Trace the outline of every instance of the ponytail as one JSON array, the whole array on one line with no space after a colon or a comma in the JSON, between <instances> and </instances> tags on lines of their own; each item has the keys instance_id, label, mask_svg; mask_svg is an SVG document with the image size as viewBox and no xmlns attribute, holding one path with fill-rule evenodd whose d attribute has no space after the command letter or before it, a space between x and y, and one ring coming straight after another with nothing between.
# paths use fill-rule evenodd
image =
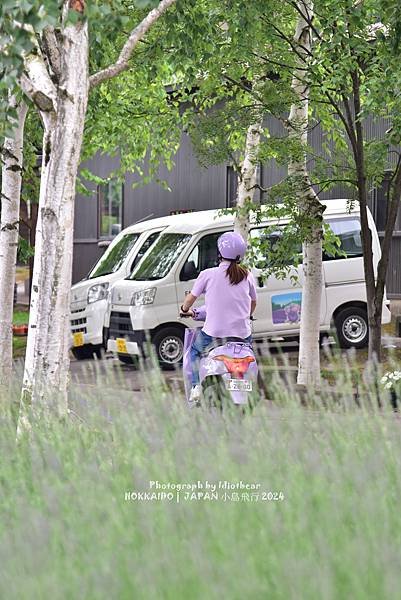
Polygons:
<instances>
[{"instance_id":1,"label":"ponytail","mask_svg":"<svg viewBox=\"0 0 401 600\"><path fill-rule=\"evenodd\" d=\"M243 266L236 261L232 260L227 270L226 274L229 278L231 285L236 285L248 277L248 270Z\"/></svg>"}]
</instances>

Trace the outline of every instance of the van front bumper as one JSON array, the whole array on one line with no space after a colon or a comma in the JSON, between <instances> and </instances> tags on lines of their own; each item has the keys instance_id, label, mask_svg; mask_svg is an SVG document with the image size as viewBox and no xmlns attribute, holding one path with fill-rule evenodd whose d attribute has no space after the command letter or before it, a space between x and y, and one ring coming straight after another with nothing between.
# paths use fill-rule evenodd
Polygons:
<instances>
[{"instance_id":1,"label":"van front bumper","mask_svg":"<svg viewBox=\"0 0 401 600\"><path fill-rule=\"evenodd\" d=\"M107 343L107 351L114 353L121 354L125 354L138 356L141 354L139 346L137 342L131 341L124 339L126 352L121 352L121 347L117 339L109 339Z\"/></svg>"},{"instance_id":2,"label":"van front bumper","mask_svg":"<svg viewBox=\"0 0 401 600\"><path fill-rule=\"evenodd\" d=\"M74 333L81 333L83 337L83 341L84 345L101 345L103 342L103 330L107 304L107 300L100 300L88 305L84 301L81 305L71 306L70 318L71 334L70 343L71 347L76 346Z\"/></svg>"},{"instance_id":3,"label":"van front bumper","mask_svg":"<svg viewBox=\"0 0 401 600\"><path fill-rule=\"evenodd\" d=\"M108 335L107 350L108 350L114 353L136 355L143 355L143 348L146 341L146 336L145 331L141 330L137 331L133 330L130 313L126 311L115 311L115 310L110 313L110 317ZM119 341L117 340L124 340L125 345ZM122 352L121 348L126 349L126 352Z\"/></svg>"}]
</instances>

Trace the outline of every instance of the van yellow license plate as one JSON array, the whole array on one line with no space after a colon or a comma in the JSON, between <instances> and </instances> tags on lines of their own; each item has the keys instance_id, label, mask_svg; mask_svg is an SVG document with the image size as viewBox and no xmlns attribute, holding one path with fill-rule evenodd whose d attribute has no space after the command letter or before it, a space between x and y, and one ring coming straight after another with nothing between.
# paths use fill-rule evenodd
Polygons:
<instances>
[{"instance_id":1,"label":"van yellow license plate","mask_svg":"<svg viewBox=\"0 0 401 600\"><path fill-rule=\"evenodd\" d=\"M81 332L77 332L73 334L73 343L74 347L84 346L84 334Z\"/></svg>"},{"instance_id":2,"label":"van yellow license plate","mask_svg":"<svg viewBox=\"0 0 401 600\"><path fill-rule=\"evenodd\" d=\"M120 353L127 354L128 352L126 342L127 341L123 338L117 338L116 341L117 352Z\"/></svg>"}]
</instances>

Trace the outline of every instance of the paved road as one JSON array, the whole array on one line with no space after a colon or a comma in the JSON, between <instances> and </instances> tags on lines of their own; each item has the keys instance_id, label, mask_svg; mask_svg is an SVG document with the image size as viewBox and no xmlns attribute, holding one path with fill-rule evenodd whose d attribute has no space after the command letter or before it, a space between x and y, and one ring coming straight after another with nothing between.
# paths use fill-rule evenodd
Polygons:
<instances>
[{"instance_id":1,"label":"paved road","mask_svg":"<svg viewBox=\"0 0 401 600\"><path fill-rule=\"evenodd\" d=\"M144 384L144 378L157 377L157 371L148 366L146 372L141 371L129 365L125 365L111 355L107 354L100 360L79 360L71 359L71 382L87 385L93 385L102 382L113 384L118 384L121 388L133 391L140 391ZM172 385L179 384L181 380L181 370L175 371L162 372L162 376Z\"/></svg>"},{"instance_id":2,"label":"paved road","mask_svg":"<svg viewBox=\"0 0 401 600\"><path fill-rule=\"evenodd\" d=\"M144 378L148 381L158 376L157 371L153 370L148 366L146 372L138 371L132 366L122 364L119 360L110 354L106 354L101 360L86 360L78 361L72 358L71 365L71 379L74 384L86 386L93 386L101 383L108 387L140 393L144 386ZM177 389L182 389L182 374L180 369L175 371L164 371L161 375L166 382L172 387L177 387ZM401 348L401 338L397 338L387 336L383 338L383 347ZM291 346L283 350L289 359L293 358L299 348Z\"/></svg>"}]
</instances>

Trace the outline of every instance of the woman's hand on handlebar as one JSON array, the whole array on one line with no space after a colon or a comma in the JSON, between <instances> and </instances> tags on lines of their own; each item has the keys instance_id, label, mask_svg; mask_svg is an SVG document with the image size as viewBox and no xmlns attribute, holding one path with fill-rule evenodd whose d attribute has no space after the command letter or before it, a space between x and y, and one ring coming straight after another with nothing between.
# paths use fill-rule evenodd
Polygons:
<instances>
[{"instance_id":1,"label":"woman's hand on handlebar","mask_svg":"<svg viewBox=\"0 0 401 600\"><path fill-rule=\"evenodd\" d=\"M179 314L180 318L184 318L188 317L189 318L193 318L194 316L194 311L191 309L190 308L187 312L183 312L180 308L180 312Z\"/></svg>"}]
</instances>

